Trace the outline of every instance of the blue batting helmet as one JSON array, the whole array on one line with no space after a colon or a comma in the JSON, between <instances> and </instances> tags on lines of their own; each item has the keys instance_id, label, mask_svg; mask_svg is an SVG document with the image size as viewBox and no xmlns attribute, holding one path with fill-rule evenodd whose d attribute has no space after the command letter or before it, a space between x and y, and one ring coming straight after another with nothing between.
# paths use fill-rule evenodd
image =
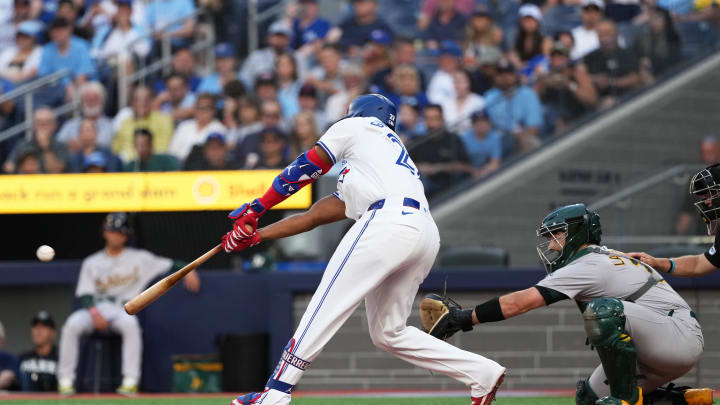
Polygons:
<instances>
[{"instance_id":1,"label":"blue batting helmet","mask_svg":"<svg viewBox=\"0 0 720 405\"><path fill-rule=\"evenodd\" d=\"M389 127L394 130L397 114L397 109L394 103L384 96L377 94L367 94L358 97L350 104L346 118L353 117L376 117Z\"/></svg>"}]
</instances>

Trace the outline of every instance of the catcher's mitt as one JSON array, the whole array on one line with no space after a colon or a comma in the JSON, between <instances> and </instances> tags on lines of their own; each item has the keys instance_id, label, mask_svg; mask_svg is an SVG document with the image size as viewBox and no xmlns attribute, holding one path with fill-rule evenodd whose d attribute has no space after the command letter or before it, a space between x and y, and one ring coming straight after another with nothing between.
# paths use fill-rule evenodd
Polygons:
<instances>
[{"instance_id":1,"label":"catcher's mitt","mask_svg":"<svg viewBox=\"0 0 720 405\"><path fill-rule=\"evenodd\" d=\"M463 310L461 306L448 297L444 297L437 294L427 294L420 303L420 315L423 328L426 332L435 337L444 340L449 338L459 330L467 331L472 330L473 326L472 317L472 309L467 309Z\"/></svg>"}]
</instances>

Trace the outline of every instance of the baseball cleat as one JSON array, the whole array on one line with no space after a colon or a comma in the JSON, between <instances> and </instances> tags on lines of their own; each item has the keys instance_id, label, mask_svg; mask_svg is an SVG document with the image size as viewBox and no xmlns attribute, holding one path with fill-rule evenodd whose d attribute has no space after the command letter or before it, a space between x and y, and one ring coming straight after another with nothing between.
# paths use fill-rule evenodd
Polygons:
<instances>
[{"instance_id":1,"label":"baseball cleat","mask_svg":"<svg viewBox=\"0 0 720 405\"><path fill-rule=\"evenodd\" d=\"M697 389L688 389L684 391L684 398L688 405L713 405L713 390L709 388L699 388Z\"/></svg>"},{"instance_id":2,"label":"baseball cleat","mask_svg":"<svg viewBox=\"0 0 720 405\"><path fill-rule=\"evenodd\" d=\"M603 397L594 403L597 405L643 405L643 401L642 388L638 386L638 397L637 401L633 403L610 396Z\"/></svg>"},{"instance_id":3,"label":"baseball cleat","mask_svg":"<svg viewBox=\"0 0 720 405\"><path fill-rule=\"evenodd\" d=\"M252 405L256 404L269 405L285 405L290 404L291 395L274 389L266 389L266 391L249 393L238 397L231 402L231 405Z\"/></svg>"},{"instance_id":4,"label":"baseball cleat","mask_svg":"<svg viewBox=\"0 0 720 405\"><path fill-rule=\"evenodd\" d=\"M122 385L116 389L116 393L121 394L119 395L131 396L136 395L138 392L138 386L136 385Z\"/></svg>"},{"instance_id":5,"label":"baseball cleat","mask_svg":"<svg viewBox=\"0 0 720 405\"><path fill-rule=\"evenodd\" d=\"M58 393L63 396L70 396L75 394L76 393L75 388L71 385L59 385L58 388Z\"/></svg>"},{"instance_id":6,"label":"baseball cleat","mask_svg":"<svg viewBox=\"0 0 720 405\"><path fill-rule=\"evenodd\" d=\"M493 389L487 394L481 397L472 397L471 400L472 400L471 405L489 405L495 398L497 392L504 379L505 373L503 373L498 379Z\"/></svg>"}]
</instances>

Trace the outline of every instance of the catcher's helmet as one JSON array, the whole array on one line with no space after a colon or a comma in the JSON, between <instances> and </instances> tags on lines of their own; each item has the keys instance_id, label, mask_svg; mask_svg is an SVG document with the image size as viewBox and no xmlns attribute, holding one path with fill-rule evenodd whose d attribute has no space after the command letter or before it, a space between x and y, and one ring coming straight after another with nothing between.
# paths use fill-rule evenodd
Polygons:
<instances>
[{"instance_id":1,"label":"catcher's helmet","mask_svg":"<svg viewBox=\"0 0 720 405\"><path fill-rule=\"evenodd\" d=\"M599 244L601 240L601 227L598 213L587 210L584 204L574 204L561 207L549 213L543 220L536 232L538 237L543 239L537 246L538 253L546 269L550 273L568 264L582 245L589 243L594 244ZM565 233L563 244L559 237L558 233ZM550 248L553 243L562 248L558 250Z\"/></svg>"},{"instance_id":2,"label":"catcher's helmet","mask_svg":"<svg viewBox=\"0 0 720 405\"><path fill-rule=\"evenodd\" d=\"M111 213L106 216L103 226L103 230L114 231L120 232L127 235L131 233L131 228L129 222L129 217L127 213L121 212L114 212L116 213Z\"/></svg>"},{"instance_id":3,"label":"catcher's helmet","mask_svg":"<svg viewBox=\"0 0 720 405\"><path fill-rule=\"evenodd\" d=\"M394 103L384 96L377 94L368 94L357 97L350 105L346 117L376 117L393 130L395 129L395 125L397 114L397 109Z\"/></svg>"},{"instance_id":4,"label":"catcher's helmet","mask_svg":"<svg viewBox=\"0 0 720 405\"><path fill-rule=\"evenodd\" d=\"M718 222L720 219L720 163L709 166L695 174L691 179L689 192L699 198L694 204L707 228L709 236L714 234L717 228Z\"/></svg>"}]
</instances>

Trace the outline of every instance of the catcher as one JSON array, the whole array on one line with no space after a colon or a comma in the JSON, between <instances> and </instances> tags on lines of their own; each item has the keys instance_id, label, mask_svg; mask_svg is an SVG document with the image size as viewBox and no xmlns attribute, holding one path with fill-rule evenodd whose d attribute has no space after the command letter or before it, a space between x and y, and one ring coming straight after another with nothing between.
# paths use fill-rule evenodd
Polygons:
<instances>
[{"instance_id":1,"label":"catcher","mask_svg":"<svg viewBox=\"0 0 720 405\"><path fill-rule=\"evenodd\" d=\"M622 253L599 246L601 239L601 226L598 214L587 210L582 203L558 208L546 216L537 232L541 242L536 249L548 273L536 286L492 299L471 309L464 309L448 298L432 294L425 297L421 303L421 318L426 332L445 340L459 330L470 331L474 324L500 321L564 299L574 299L581 310L588 339L599 355L601 364L587 379L578 382L575 398L578 405L643 405L643 392L647 393L645 403L661 403L666 399L674 404L712 404L712 390L660 388L664 384L684 375L695 365L703 351L704 343L700 325L690 307L663 279L654 269Z\"/></svg>"}]
</instances>

